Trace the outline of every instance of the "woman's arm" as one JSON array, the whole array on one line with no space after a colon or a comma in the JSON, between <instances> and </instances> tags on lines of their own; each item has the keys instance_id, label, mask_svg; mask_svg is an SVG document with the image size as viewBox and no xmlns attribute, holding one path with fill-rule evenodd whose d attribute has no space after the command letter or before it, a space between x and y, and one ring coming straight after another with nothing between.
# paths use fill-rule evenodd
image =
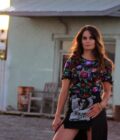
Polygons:
<instances>
[{"instance_id":1,"label":"woman's arm","mask_svg":"<svg viewBox=\"0 0 120 140\"><path fill-rule=\"evenodd\" d=\"M55 115L55 117L53 121L52 126L53 130L56 131L57 129L57 127L58 129L62 121L61 118L61 113L65 104L66 100L68 96L68 91L70 83L70 80L68 79L63 79L62 81L62 85L58 100L57 109Z\"/></svg>"},{"instance_id":2,"label":"woman's arm","mask_svg":"<svg viewBox=\"0 0 120 140\"><path fill-rule=\"evenodd\" d=\"M62 85L60 93L58 98L57 111L56 109L55 117L60 116L65 104L66 100L68 96L68 91L70 83L70 80L69 79L66 79L62 80Z\"/></svg>"},{"instance_id":3,"label":"woman's arm","mask_svg":"<svg viewBox=\"0 0 120 140\"><path fill-rule=\"evenodd\" d=\"M111 90L112 92L112 85L108 82L103 82L104 94L103 92L102 100L100 104L101 104L102 108L105 108L107 106L108 102L109 99L112 93Z\"/></svg>"}]
</instances>

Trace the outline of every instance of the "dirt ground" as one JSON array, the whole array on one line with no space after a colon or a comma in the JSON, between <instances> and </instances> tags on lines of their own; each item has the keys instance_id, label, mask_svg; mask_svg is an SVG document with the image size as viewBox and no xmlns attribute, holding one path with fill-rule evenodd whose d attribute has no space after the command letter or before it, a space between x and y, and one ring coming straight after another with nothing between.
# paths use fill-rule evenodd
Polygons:
<instances>
[{"instance_id":1,"label":"dirt ground","mask_svg":"<svg viewBox=\"0 0 120 140\"><path fill-rule=\"evenodd\" d=\"M2 115L4 114L0 115L0 140L52 140L52 137L54 133L51 128L52 119L45 118L41 117L31 117L25 116L7 115ZM108 140L120 140L120 122L110 121L109 119L108 124L108 131L109 129L108 136Z\"/></svg>"}]
</instances>

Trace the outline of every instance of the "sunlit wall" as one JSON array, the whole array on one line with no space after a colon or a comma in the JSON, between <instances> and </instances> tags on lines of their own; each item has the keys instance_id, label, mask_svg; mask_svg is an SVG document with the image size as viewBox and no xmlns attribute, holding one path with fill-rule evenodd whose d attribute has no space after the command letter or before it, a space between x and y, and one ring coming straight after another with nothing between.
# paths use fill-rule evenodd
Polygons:
<instances>
[{"instance_id":1,"label":"sunlit wall","mask_svg":"<svg viewBox=\"0 0 120 140\"><path fill-rule=\"evenodd\" d=\"M0 29L6 29L4 30L8 29L9 20L9 16L5 15L0 15ZM6 8L10 7L10 0L0 0L0 10L6 9Z\"/></svg>"},{"instance_id":2,"label":"sunlit wall","mask_svg":"<svg viewBox=\"0 0 120 140\"><path fill-rule=\"evenodd\" d=\"M9 23L9 16L7 15L0 15L0 59L4 59L2 60L6 59L6 53L7 47L6 49L7 42L6 44L7 40L7 36ZM0 0L0 10L3 10L10 7L10 0Z\"/></svg>"}]
</instances>

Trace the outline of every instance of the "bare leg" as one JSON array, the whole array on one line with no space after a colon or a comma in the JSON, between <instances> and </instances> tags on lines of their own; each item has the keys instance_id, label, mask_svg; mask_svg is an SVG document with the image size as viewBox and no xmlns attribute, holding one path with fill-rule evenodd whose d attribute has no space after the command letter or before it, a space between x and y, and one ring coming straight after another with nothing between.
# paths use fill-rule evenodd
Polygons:
<instances>
[{"instance_id":1,"label":"bare leg","mask_svg":"<svg viewBox=\"0 0 120 140\"><path fill-rule=\"evenodd\" d=\"M92 128L88 128L90 129L87 131L87 140L92 140Z\"/></svg>"},{"instance_id":2,"label":"bare leg","mask_svg":"<svg viewBox=\"0 0 120 140\"><path fill-rule=\"evenodd\" d=\"M53 140L73 140L74 138L77 134L79 130L77 129L70 129L64 128L64 127L62 124L61 126L56 133L53 138Z\"/></svg>"}]
</instances>

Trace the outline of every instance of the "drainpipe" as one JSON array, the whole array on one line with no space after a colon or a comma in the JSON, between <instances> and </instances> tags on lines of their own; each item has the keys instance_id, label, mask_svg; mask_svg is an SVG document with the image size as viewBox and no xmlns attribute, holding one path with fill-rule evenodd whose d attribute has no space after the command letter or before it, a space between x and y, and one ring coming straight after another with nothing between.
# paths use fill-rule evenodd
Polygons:
<instances>
[{"instance_id":1,"label":"drainpipe","mask_svg":"<svg viewBox=\"0 0 120 140\"><path fill-rule=\"evenodd\" d=\"M58 18L61 24L63 24L63 25L65 28L65 34L67 35L69 32L69 28L67 22L64 21L63 18L60 17Z\"/></svg>"}]
</instances>

